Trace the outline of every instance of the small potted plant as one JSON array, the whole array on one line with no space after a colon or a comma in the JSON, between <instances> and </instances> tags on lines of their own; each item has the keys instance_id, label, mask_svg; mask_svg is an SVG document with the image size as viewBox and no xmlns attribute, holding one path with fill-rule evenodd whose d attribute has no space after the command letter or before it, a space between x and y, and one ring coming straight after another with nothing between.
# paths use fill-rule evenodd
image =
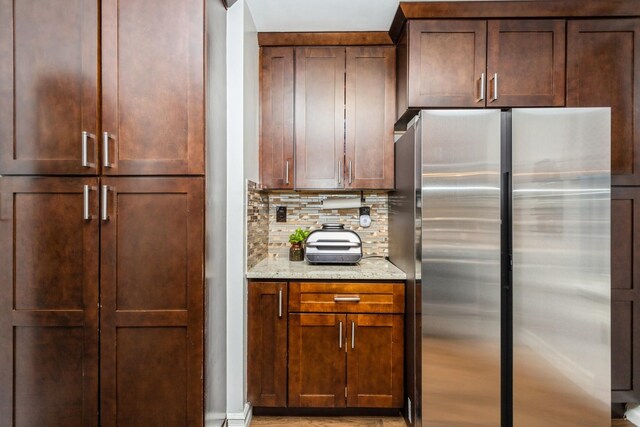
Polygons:
<instances>
[{"instance_id":1,"label":"small potted plant","mask_svg":"<svg viewBox=\"0 0 640 427\"><path fill-rule=\"evenodd\" d=\"M304 250L302 244L306 239L311 232L304 230L298 227L289 237L289 241L291 245L289 253L289 261L303 261L304 257Z\"/></svg>"}]
</instances>

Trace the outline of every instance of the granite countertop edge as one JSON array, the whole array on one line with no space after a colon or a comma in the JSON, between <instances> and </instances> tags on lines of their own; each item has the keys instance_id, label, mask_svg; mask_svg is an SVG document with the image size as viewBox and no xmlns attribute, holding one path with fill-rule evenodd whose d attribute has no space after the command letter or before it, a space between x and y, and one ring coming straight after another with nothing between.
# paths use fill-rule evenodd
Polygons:
<instances>
[{"instance_id":1,"label":"granite countertop edge","mask_svg":"<svg viewBox=\"0 0 640 427\"><path fill-rule=\"evenodd\" d=\"M292 262L287 259L275 258L268 258L261 261L246 272L246 279L278 279L337 280L383 280L390 281L397 280L401 281L406 280L406 274L389 261L385 259L364 259L356 265L312 265L305 262Z\"/></svg>"}]
</instances>

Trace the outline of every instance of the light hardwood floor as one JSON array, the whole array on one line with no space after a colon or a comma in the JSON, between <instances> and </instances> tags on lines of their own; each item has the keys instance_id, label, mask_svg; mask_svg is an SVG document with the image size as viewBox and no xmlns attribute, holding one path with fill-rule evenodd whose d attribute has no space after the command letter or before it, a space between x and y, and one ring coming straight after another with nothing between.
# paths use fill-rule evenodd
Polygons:
<instances>
[{"instance_id":1,"label":"light hardwood floor","mask_svg":"<svg viewBox=\"0 0 640 427\"><path fill-rule=\"evenodd\" d=\"M250 427L258 426L273 427L284 427L288 426L293 427L405 427L404 419L400 417L283 417L261 416L254 416ZM634 427L633 424L625 420L612 420L611 427Z\"/></svg>"}]
</instances>

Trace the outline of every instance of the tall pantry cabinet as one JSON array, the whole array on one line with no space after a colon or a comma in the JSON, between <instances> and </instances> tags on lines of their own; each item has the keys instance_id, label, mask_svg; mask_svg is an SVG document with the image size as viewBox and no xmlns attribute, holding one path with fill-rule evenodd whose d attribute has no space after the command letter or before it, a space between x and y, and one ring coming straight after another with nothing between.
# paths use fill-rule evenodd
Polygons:
<instances>
[{"instance_id":1,"label":"tall pantry cabinet","mask_svg":"<svg viewBox=\"0 0 640 427\"><path fill-rule=\"evenodd\" d=\"M0 251L0 384L0 425L30 426L203 425L204 80L204 0L44 0L0 0Z\"/></svg>"}]
</instances>

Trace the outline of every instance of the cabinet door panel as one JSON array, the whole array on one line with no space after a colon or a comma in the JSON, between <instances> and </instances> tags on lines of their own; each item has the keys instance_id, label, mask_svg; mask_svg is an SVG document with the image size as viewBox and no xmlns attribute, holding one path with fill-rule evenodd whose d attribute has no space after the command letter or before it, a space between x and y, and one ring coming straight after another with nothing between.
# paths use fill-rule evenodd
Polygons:
<instances>
[{"instance_id":1,"label":"cabinet door panel","mask_svg":"<svg viewBox=\"0 0 640 427\"><path fill-rule=\"evenodd\" d=\"M635 362L640 354L640 315L637 284L640 280L640 188L626 188L614 187L612 191L611 238L611 291L612 307L611 311L612 369L612 402L626 402L637 401L640 397L640 388L637 383L640 376L640 365Z\"/></svg>"},{"instance_id":2,"label":"cabinet door panel","mask_svg":"<svg viewBox=\"0 0 640 427\"><path fill-rule=\"evenodd\" d=\"M488 22L487 105L493 107L564 106L565 100L565 20L517 20L492 20ZM493 80L493 74L497 74L498 81Z\"/></svg>"},{"instance_id":3,"label":"cabinet door panel","mask_svg":"<svg viewBox=\"0 0 640 427\"><path fill-rule=\"evenodd\" d=\"M345 407L346 331L346 316L330 314L289 314L289 407Z\"/></svg>"},{"instance_id":4,"label":"cabinet door panel","mask_svg":"<svg viewBox=\"0 0 640 427\"><path fill-rule=\"evenodd\" d=\"M133 0L129 1L105 0L102 4L102 37L103 131L109 132L109 159L113 167L104 169L104 174L123 175L198 175L204 173L204 87L203 70L204 48L204 5L202 0Z\"/></svg>"},{"instance_id":5,"label":"cabinet door panel","mask_svg":"<svg viewBox=\"0 0 640 427\"><path fill-rule=\"evenodd\" d=\"M393 136L395 95L395 47L347 47L346 52L346 167L347 173L346 186L350 188L377 189L393 189L394 181L394 140Z\"/></svg>"},{"instance_id":6,"label":"cabinet door panel","mask_svg":"<svg viewBox=\"0 0 640 427\"><path fill-rule=\"evenodd\" d=\"M347 316L347 323L349 338L347 350L347 383L348 391L347 406L354 407L400 408L404 405L403 390L404 317L402 315L358 314Z\"/></svg>"},{"instance_id":7,"label":"cabinet door panel","mask_svg":"<svg viewBox=\"0 0 640 427\"><path fill-rule=\"evenodd\" d=\"M286 407L287 369L287 282L251 282L249 286L248 323L248 399L254 407Z\"/></svg>"},{"instance_id":8,"label":"cabinet door panel","mask_svg":"<svg viewBox=\"0 0 640 427\"><path fill-rule=\"evenodd\" d=\"M466 20L417 20L409 22L409 83L408 87L409 107L461 107L482 108L486 104L480 95L480 87L481 75L486 71L486 21Z\"/></svg>"},{"instance_id":9,"label":"cabinet door panel","mask_svg":"<svg viewBox=\"0 0 640 427\"><path fill-rule=\"evenodd\" d=\"M0 174L21 174L96 175L96 167L82 167L82 131L97 134L97 67L98 17L97 2L90 0L24 0L18 1L0 0ZM97 151L95 138L89 141L89 155L92 163L96 163Z\"/></svg>"},{"instance_id":10,"label":"cabinet door panel","mask_svg":"<svg viewBox=\"0 0 640 427\"><path fill-rule=\"evenodd\" d=\"M106 178L101 182L110 189L106 205L109 221L101 221L101 417L102 425L203 425L203 209L203 180L199 178Z\"/></svg>"},{"instance_id":11,"label":"cabinet door panel","mask_svg":"<svg viewBox=\"0 0 640 427\"><path fill-rule=\"evenodd\" d=\"M344 101L345 67L345 48L296 48L295 91L295 134L296 138L295 169L295 187L300 189L344 188Z\"/></svg>"},{"instance_id":12,"label":"cabinet door panel","mask_svg":"<svg viewBox=\"0 0 640 427\"><path fill-rule=\"evenodd\" d=\"M611 107L612 149L611 156L612 185L640 185L640 19L616 19L614 20L581 20L568 22L567 55L567 107Z\"/></svg>"},{"instance_id":13,"label":"cabinet door panel","mask_svg":"<svg viewBox=\"0 0 640 427\"><path fill-rule=\"evenodd\" d=\"M96 426L98 407L98 244L99 240L97 178L54 178L4 177L0 179L0 384L0 424L20 426ZM86 201L90 219L84 220L84 188L85 184L91 190Z\"/></svg>"},{"instance_id":14,"label":"cabinet door panel","mask_svg":"<svg viewBox=\"0 0 640 427\"><path fill-rule=\"evenodd\" d=\"M266 47L261 49L261 74L260 78L261 90L261 122L260 157L261 177L262 185L271 189L293 189L294 183L294 166L293 162L294 144L293 132L294 114L293 48L289 47L279 48L270 48Z\"/></svg>"}]
</instances>

